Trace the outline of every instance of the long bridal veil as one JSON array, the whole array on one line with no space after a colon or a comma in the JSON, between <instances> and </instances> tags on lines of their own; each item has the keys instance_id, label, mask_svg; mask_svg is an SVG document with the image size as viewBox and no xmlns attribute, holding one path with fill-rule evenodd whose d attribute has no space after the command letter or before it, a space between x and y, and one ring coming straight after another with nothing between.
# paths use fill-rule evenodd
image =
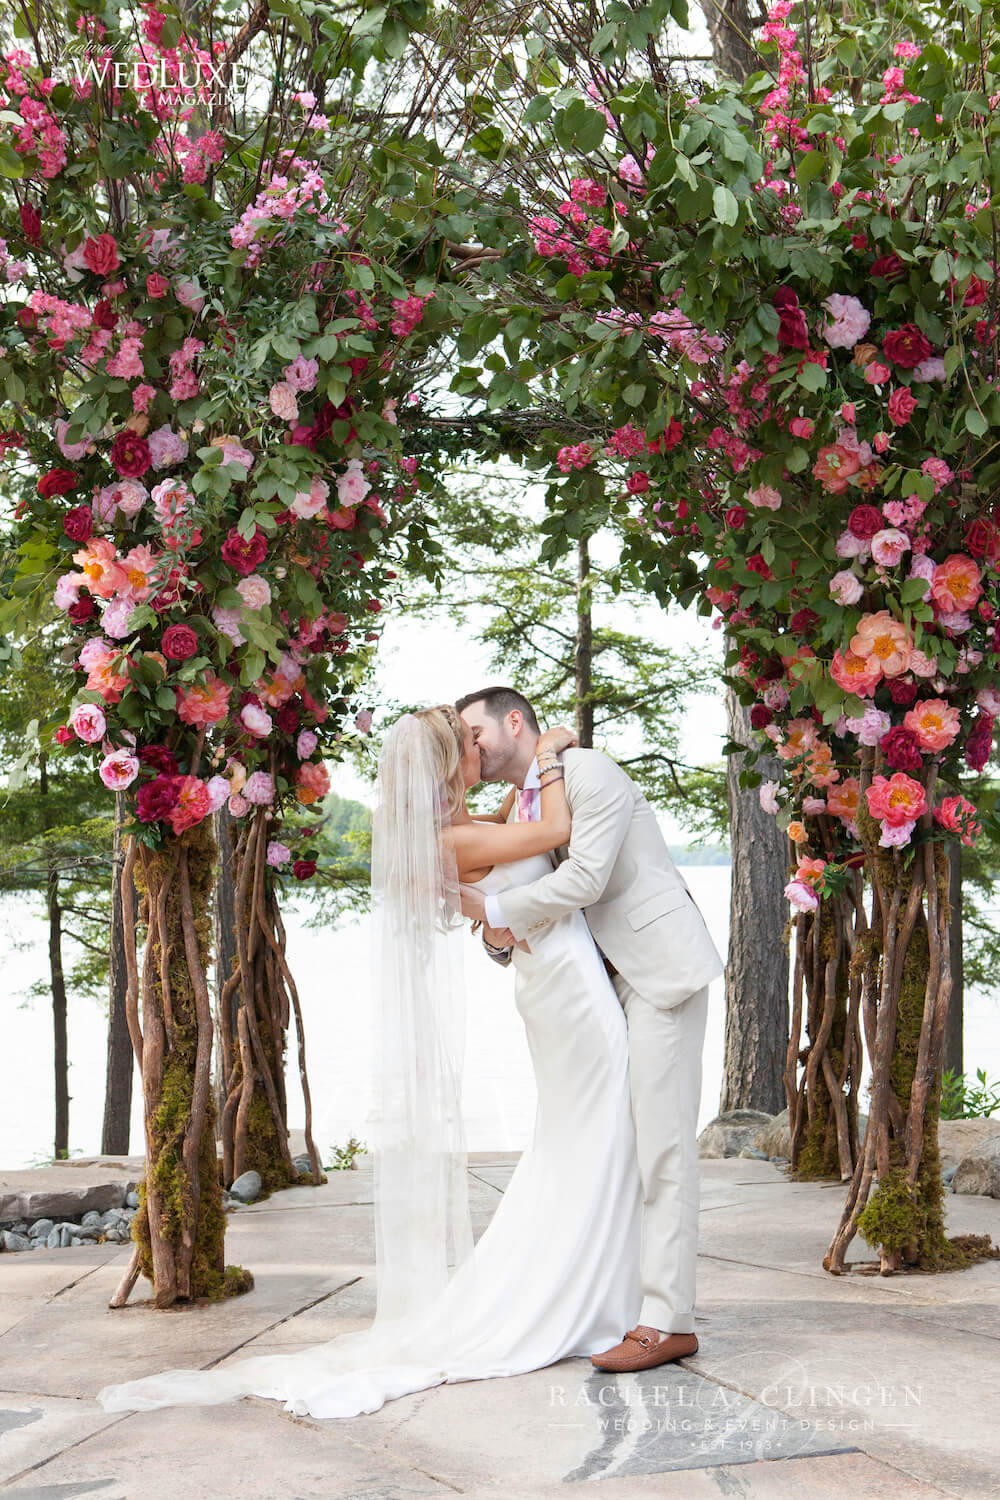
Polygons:
<instances>
[{"instance_id":1,"label":"long bridal veil","mask_svg":"<svg viewBox=\"0 0 1000 1500\"><path fill-rule=\"evenodd\" d=\"M286 1354L258 1356L210 1370L172 1370L102 1389L97 1397L107 1411L147 1409L170 1405L213 1405L251 1394L284 1400L286 1410L317 1416L349 1416L378 1409L384 1401L445 1380L437 1366L460 1329L450 1327L449 1298L444 1295L456 1267L464 1262L465 1281L474 1270L462 1109L465 1009L457 871L442 831L449 821L449 805L433 731L426 719L407 713L388 731L380 758L372 843L372 929L373 1107L367 1130L374 1154L376 1273L376 1315L371 1328Z\"/></svg>"}]
</instances>

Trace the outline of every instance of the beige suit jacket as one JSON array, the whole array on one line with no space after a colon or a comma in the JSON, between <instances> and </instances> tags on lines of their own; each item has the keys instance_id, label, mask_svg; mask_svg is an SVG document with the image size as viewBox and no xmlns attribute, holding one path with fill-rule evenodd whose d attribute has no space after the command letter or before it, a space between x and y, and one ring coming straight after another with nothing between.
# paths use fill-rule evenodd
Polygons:
<instances>
[{"instance_id":1,"label":"beige suit jacket","mask_svg":"<svg viewBox=\"0 0 1000 1500\"><path fill-rule=\"evenodd\" d=\"M724 963L710 936L702 916L671 857L649 803L634 782L614 761L596 750L569 749L564 753L565 787L573 818L570 844L558 850L559 864L549 875L500 893L505 923L519 940L544 939L544 928L570 911L582 909L597 944L621 975L644 999L665 1009L677 1004L724 971Z\"/></svg>"}]
</instances>

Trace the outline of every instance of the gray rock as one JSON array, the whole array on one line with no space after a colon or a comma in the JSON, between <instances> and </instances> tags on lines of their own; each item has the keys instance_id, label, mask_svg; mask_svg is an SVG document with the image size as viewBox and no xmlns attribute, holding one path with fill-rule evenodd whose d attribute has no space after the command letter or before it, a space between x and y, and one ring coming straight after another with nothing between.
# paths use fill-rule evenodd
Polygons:
<instances>
[{"instance_id":1,"label":"gray rock","mask_svg":"<svg viewBox=\"0 0 1000 1500\"><path fill-rule=\"evenodd\" d=\"M790 1152L789 1112L787 1107L768 1121L752 1138L751 1144L769 1157L778 1155L788 1157Z\"/></svg>"},{"instance_id":2,"label":"gray rock","mask_svg":"<svg viewBox=\"0 0 1000 1500\"><path fill-rule=\"evenodd\" d=\"M51 1249L60 1248L62 1241L60 1228L57 1226L50 1231L46 1241L46 1248Z\"/></svg>"},{"instance_id":3,"label":"gray rock","mask_svg":"<svg viewBox=\"0 0 1000 1500\"><path fill-rule=\"evenodd\" d=\"M83 1216L81 1222L82 1226L93 1226L100 1225L103 1216L95 1210L89 1210Z\"/></svg>"},{"instance_id":4,"label":"gray rock","mask_svg":"<svg viewBox=\"0 0 1000 1500\"><path fill-rule=\"evenodd\" d=\"M309 1156L301 1156L293 1159L293 1165L299 1174L311 1174L312 1170L312 1165Z\"/></svg>"},{"instance_id":5,"label":"gray rock","mask_svg":"<svg viewBox=\"0 0 1000 1500\"><path fill-rule=\"evenodd\" d=\"M232 1197L244 1204L252 1203L259 1196L262 1186L262 1180L259 1173L253 1170L244 1173L233 1182L229 1190Z\"/></svg>"},{"instance_id":6,"label":"gray rock","mask_svg":"<svg viewBox=\"0 0 1000 1500\"><path fill-rule=\"evenodd\" d=\"M137 1191L133 1189L126 1194L125 1201L125 1205L133 1209L138 1209L140 1205L139 1195Z\"/></svg>"},{"instance_id":7,"label":"gray rock","mask_svg":"<svg viewBox=\"0 0 1000 1500\"><path fill-rule=\"evenodd\" d=\"M951 1166L942 1171L942 1179L943 1185L953 1191L952 1185L954 1177L957 1171L957 1166Z\"/></svg>"},{"instance_id":8,"label":"gray rock","mask_svg":"<svg viewBox=\"0 0 1000 1500\"><path fill-rule=\"evenodd\" d=\"M745 1146L739 1151L738 1156L742 1158L768 1160L768 1154L755 1146Z\"/></svg>"},{"instance_id":9,"label":"gray rock","mask_svg":"<svg viewBox=\"0 0 1000 1500\"><path fill-rule=\"evenodd\" d=\"M951 1182L952 1190L958 1194L982 1195L1000 1198L1000 1134L994 1134L981 1141L960 1160Z\"/></svg>"},{"instance_id":10,"label":"gray rock","mask_svg":"<svg viewBox=\"0 0 1000 1500\"><path fill-rule=\"evenodd\" d=\"M59 1184L42 1188L28 1187L12 1190L0 1189L0 1221L22 1216L29 1223L40 1217L50 1217L55 1221L80 1215L89 1210L100 1211L121 1204L124 1194L123 1183L103 1182L80 1186L62 1184L70 1169L64 1167L53 1170L58 1172Z\"/></svg>"},{"instance_id":11,"label":"gray rock","mask_svg":"<svg viewBox=\"0 0 1000 1500\"><path fill-rule=\"evenodd\" d=\"M71 1226L65 1224L59 1225L59 1233L60 1237L59 1244L60 1248L65 1248L69 1246L71 1242Z\"/></svg>"},{"instance_id":12,"label":"gray rock","mask_svg":"<svg viewBox=\"0 0 1000 1500\"><path fill-rule=\"evenodd\" d=\"M733 1110L717 1116L705 1126L698 1138L699 1157L711 1159L736 1156L745 1146L749 1146L759 1130L772 1122L772 1116L765 1112L754 1110Z\"/></svg>"},{"instance_id":13,"label":"gray rock","mask_svg":"<svg viewBox=\"0 0 1000 1500\"><path fill-rule=\"evenodd\" d=\"M30 1227L28 1232L31 1238L36 1239L46 1239L53 1227L53 1220L49 1218L43 1218L35 1221Z\"/></svg>"},{"instance_id":14,"label":"gray rock","mask_svg":"<svg viewBox=\"0 0 1000 1500\"><path fill-rule=\"evenodd\" d=\"M29 1250L32 1246L30 1238L23 1233L6 1229L3 1233L3 1245L5 1250L11 1252Z\"/></svg>"}]
</instances>

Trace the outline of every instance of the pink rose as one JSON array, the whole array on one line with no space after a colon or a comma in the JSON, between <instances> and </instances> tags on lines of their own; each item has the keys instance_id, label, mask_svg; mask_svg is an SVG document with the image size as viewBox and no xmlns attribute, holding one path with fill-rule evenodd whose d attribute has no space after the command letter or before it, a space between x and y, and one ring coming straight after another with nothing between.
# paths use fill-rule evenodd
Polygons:
<instances>
[{"instance_id":1,"label":"pink rose","mask_svg":"<svg viewBox=\"0 0 1000 1500\"><path fill-rule=\"evenodd\" d=\"M879 531L871 539L872 558L882 567L893 567L898 565L903 555L910 548L910 539L904 532L896 528L887 528Z\"/></svg>"},{"instance_id":2,"label":"pink rose","mask_svg":"<svg viewBox=\"0 0 1000 1500\"><path fill-rule=\"evenodd\" d=\"M784 888L783 894L793 907L799 912L807 912L816 910L819 905L819 897L811 885L799 880L791 880Z\"/></svg>"},{"instance_id":3,"label":"pink rose","mask_svg":"<svg viewBox=\"0 0 1000 1500\"><path fill-rule=\"evenodd\" d=\"M268 843L266 856L267 864L272 867L279 867L287 863L291 857L291 850L280 841L272 840Z\"/></svg>"},{"instance_id":4,"label":"pink rose","mask_svg":"<svg viewBox=\"0 0 1000 1500\"><path fill-rule=\"evenodd\" d=\"M881 386L887 383L891 377L891 371L889 367L877 361L871 361L864 369L863 373L865 381L870 385Z\"/></svg>"},{"instance_id":5,"label":"pink rose","mask_svg":"<svg viewBox=\"0 0 1000 1500\"><path fill-rule=\"evenodd\" d=\"M270 733L273 727L271 716L263 709L253 704L247 704L241 709L240 719L245 729L252 735L259 738L265 737Z\"/></svg>"},{"instance_id":6,"label":"pink rose","mask_svg":"<svg viewBox=\"0 0 1000 1500\"><path fill-rule=\"evenodd\" d=\"M70 717L70 726L79 739L86 743L95 743L102 740L107 730L105 714L99 706L89 703L82 703L75 708Z\"/></svg>"},{"instance_id":7,"label":"pink rose","mask_svg":"<svg viewBox=\"0 0 1000 1500\"><path fill-rule=\"evenodd\" d=\"M242 790L243 798L249 803L255 805L266 805L274 802L275 790L274 781L270 774L259 770L252 773L248 778Z\"/></svg>"},{"instance_id":8,"label":"pink rose","mask_svg":"<svg viewBox=\"0 0 1000 1500\"><path fill-rule=\"evenodd\" d=\"M354 723L360 733L368 733L371 728L373 717L372 711L367 709L359 712L355 717Z\"/></svg>"},{"instance_id":9,"label":"pink rose","mask_svg":"<svg viewBox=\"0 0 1000 1500\"><path fill-rule=\"evenodd\" d=\"M899 387L893 390L888 403L888 414L892 423L897 426L905 425L910 419L918 404L908 387Z\"/></svg>"},{"instance_id":10,"label":"pink rose","mask_svg":"<svg viewBox=\"0 0 1000 1500\"><path fill-rule=\"evenodd\" d=\"M828 315L830 321L821 328L822 336L831 348L850 348L859 342L867 332L871 322L871 315L859 300L852 296L834 293L827 297L822 304Z\"/></svg>"},{"instance_id":11,"label":"pink rose","mask_svg":"<svg viewBox=\"0 0 1000 1500\"><path fill-rule=\"evenodd\" d=\"M296 742L296 753L300 760L307 760L314 752L318 743L318 736L311 730L301 730Z\"/></svg>"},{"instance_id":12,"label":"pink rose","mask_svg":"<svg viewBox=\"0 0 1000 1500\"><path fill-rule=\"evenodd\" d=\"M128 750L122 749L109 754L103 759L99 768L99 774L104 785L110 790L116 791L125 789L134 782L139 773L140 764L137 757Z\"/></svg>"},{"instance_id":13,"label":"pink rose","mask_svg":"<svg viewBox=\"0 0 1000 1500\"><path fill-rule=\"evenodd\" d=\"M260 575L254 574L237 581L236 589L243 599L246 608L254 611L262 609L271 603L271 591L269 583Z\"/></svg>"},{"instance_id":14,"label":"pink rose","mask_svg":"<svg viewBox=\"0 0 1000 1500\"><path fill-rule=\"evenodd\" d=\"M780 493L772 486L763 484L747 492L747 500L753 505L759 508L766 508L777 511L783 501Z\"/></svg>"},{"instance_id":15,"label":"pink rose","mask_svg":"<svg viewBox=\"0 0 1000 1500\"><path fill-rule=\"evenodd\" d=\"M800 416L792 419L789 424L789 430L793 436L803 439L808 439L813 435L815 423L810 419Z\"/></svg>"},{"instance_id":16,"label":"pink rose","mask_svg":"<svg viewBox=\"0 0 1000 1500\"><path fill-rule=\"evenodd\" d=\"M830 595L838 603L845 606L853 605L860 599L863 593L863 586L860 580L852 570L842 570L831 578L829 586Z\"/></svg>"},{"instance_id":17,"label":"pink rose","mask_svg":"<svg viewBox=\"0 0 1000 1500\"><path fill-rule=\"evenodd\" d=\"M767 780L759 786L759 801L762 810L773 815L779 811L779 804L776 797L776 793L779 787L779 782Z\"/></svg>"}]
</instances>

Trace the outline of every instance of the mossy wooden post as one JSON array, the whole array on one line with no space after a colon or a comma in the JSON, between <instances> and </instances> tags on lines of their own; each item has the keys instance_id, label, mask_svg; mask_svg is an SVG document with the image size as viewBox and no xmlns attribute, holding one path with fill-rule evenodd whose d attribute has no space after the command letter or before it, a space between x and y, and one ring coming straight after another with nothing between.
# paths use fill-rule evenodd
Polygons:
<instances>
[{"instance_id":1,"label":"mossy wooden post","mask_svg":"<svg viewBox=\"0 0 1000 1500\"><path fill-rule=\"evenodd\" d=\"M135 1252L110 1306L124 1306L140 1272L152 1280L155 1306L163 1308L202 1297L216 1299L250 1289L254 1278L243 1268L224 1265L225 1221L215 1143L211 1065L213 1026L207 981L211 899L216 849L208 819L177 836L168 835L158 850L130 839L123 876L128 984L126 1005L130 1033L142 1076L146 1149L145 1177L140 1187L140 1206L132 1225ZM137 968L135 912L132 908L131 879L133 873L147 933L141 973Z\"/></svg>"},{"instance_id":2,"label":"mossy wooden post","mask_svg":"<svg viewBox=\"0 0 1000 1500\"><path fill-rule=\"evenodd\" d=\"M873 1071L867 1131L838 1227L822 1264L833 1273L844 1272L846 1249L857 1232L879 1251L882 1275L912 1266L927 1270L955 1269L991 1252L989 1236L946 1237L943 1188L937 1138L943 1046L951 985L949 931L949 866L943 843L928 837L934 828L929 810L918 822L923 839L907 851L879 846L880 824L868 812L865 792L882 763L867 748L862 763L858 826L867 854L873 896L869 943L861 954L862 1004L866 1042ZM932 806L937 767L931 762L923 776L928 808Z\"/></svg>"},{"instance_id":3,"label":"mossy wooden post","mask_svg":"<svg viewBox=\"0 0 1000 1500\"><path fill-rule=\"evenodd\" d=\"M859 1019L860 981L851 971L851 903L845 895L824 897L815 911L798 913L795 919L796 949L792 1020L785 1076L790 1132L790 1174L801 1179L837 1177L850 1180L859 1151L857 1095L862 1063ZM801 1040L803 1019L808 1040L803 1047Z\"/></svg>"},{"instance_id":4,"label":"mossy wooden post","mask_svg":"<svg viewBox=\"0 0 1000 1500\"><path fill-rule=\"evenodd\" d=\"M305 1064L304 1035L298 993L286 959L286 939L273 878L267 864L267 846L274 829L266 808L261 807L245 822L234 854L236 954L233 972L221 989L219 997L221 1067L226 1083L221 1129L225 1181L229 1184L247 1170L259 1172L265 1194L296 1182L320 1183L325 1181L312 1135L311 1100ZM299 1070L305 1106L305 1136L311 1171L299 1176L290 1156L284 1072L286 1041L292 1011L296 1022Z\"/></svg>"}]
</instances>

